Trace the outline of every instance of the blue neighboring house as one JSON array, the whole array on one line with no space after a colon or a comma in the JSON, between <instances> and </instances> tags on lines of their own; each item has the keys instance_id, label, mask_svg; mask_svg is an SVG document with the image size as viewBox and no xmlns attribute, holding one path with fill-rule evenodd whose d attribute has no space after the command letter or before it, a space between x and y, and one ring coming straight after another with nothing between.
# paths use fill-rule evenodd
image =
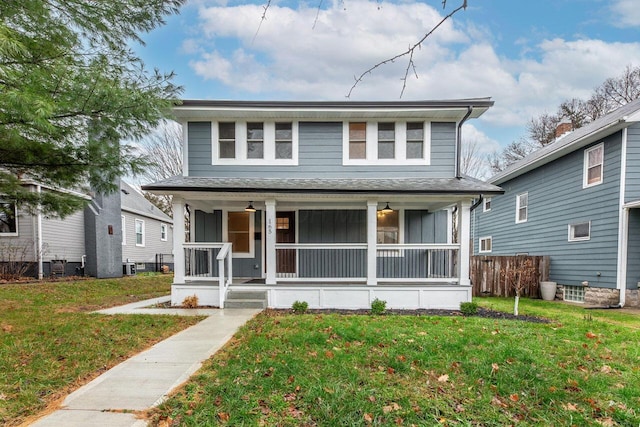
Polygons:
<instances>
[{"instance_id":1,"label":"blue neighboring house","mask_svg":"<svg viewBox=\"0 0 640 427\"><path fill-rule=\"evenodd\" d=\"M241 295L264 298L265 306L289 308L295 300L306 301L310 307L368 308L375 297L386 301L390 308L459 308L459 303L471 300L469 270L471 205L474 198L502 193L499 187L460 175L459 164L460 130L464 121L478 117L494 104L489 98L434 101L396 102L295 102L187 100L173 110L184 131L183 175L142 187L147 191L173 195L175 276L172 288L172 304L180 304L186 296L197 295L200 304L227 307ZM185 212L189 219L188 236L185 240ZM457 223L457 236L453 236L454 215Z\"/></svg>"},{"instance_id":2,"label":"blue neighboring house","mask_svg":"<svg viewBox=\"0 0 640 427\"><path fill-rule=\"evenodd\" d=\"M551 256L550 280L557 282L566 301L583 302L591 305L638 306L638 287L640 276L640 100L636 100L579 129L559 137L556 141L514 164L488 181L492 184L498 185L505 190L504 194L484 199L483 207L474 211L474 253L481 255L505 255L526 254Z\"/></svg>"}]
</instances>

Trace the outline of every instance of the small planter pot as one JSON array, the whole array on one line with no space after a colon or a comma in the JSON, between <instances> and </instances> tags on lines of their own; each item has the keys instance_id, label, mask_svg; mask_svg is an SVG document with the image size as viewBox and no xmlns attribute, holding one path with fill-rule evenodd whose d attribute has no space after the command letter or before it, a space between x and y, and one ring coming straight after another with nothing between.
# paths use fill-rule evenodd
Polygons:
<instances>
[{"instance_id":1,"label":"small planter pot","mask_svg":"<svg viewBox=\"0 0 640 427\"><path fill-rule=\"evenodd\" d=\"M555 299L555 297L557 286L557 282L547 281L540 281L540 288L542 299L547 301L551 301Z\"/></svg>"}]
</instances>

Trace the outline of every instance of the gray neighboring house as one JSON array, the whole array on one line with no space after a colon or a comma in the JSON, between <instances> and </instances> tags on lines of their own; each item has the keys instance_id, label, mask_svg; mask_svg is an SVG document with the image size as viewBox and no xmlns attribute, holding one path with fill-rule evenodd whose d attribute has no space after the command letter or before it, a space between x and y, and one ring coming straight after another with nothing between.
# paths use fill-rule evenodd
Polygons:
<instances>
[{"instance_id":1,"label":"gray neighboring house","mask_svg":"<svg viewBox=\"0 0 640 427\"><path fill-rule=\"evenodd\" d=\"M267 306L289 308L296 299L316 308L369 308L375 297L386 301L389 308L459 308L459 303L471 300L469 273L470 212L473 199L481 195L501 194L501 188L460 175L460 128L466 120L478 117L494 104L489 98L472 99L394 102L307 102L186 100L173 109L184 131L183 175L144 186L145 190L173 196L175 274L172 289L172 304L179 304L188 296L196 295L201 305L225 306L227 299L254 298L264 294ZM189 212L189 241L185 241L184 212ZM457 217L457 236L453 236L453 215Z\"/></svg>"},{"instance_id":2,"label":"gray neighboring house","mask_svg":"<svg viewBox=\"0 0 640 427\"><path fill-rule=\"evenodd\" d=\"M0 264L15 262L30 264L26 274L36 277L48 277L52 275L87 275L100 278L121 277L124 272L124 265L128 261L135 267L128 272L133 273L136 266L140 270L155 270L156 254L172 254L171 219L154 206L132 187L121 181L121 191L108 195L97 194L92 197L84 194L73 193L88 200L88 206L82 211L76 212L63 219L50 217L40 214L31 214L0 196L0 201L5 207L0 215ZM24 185L35 191L62 191L45 187L33 182L25 181ZM130 225L130 245L125 239ZM136 244L136 238L142 239L142 244ZM136 223L140 224L136 235ZM127 227L123 234L123 224Z\"/></svg>"},{"instance_id":3,"label":"gray neighboring house","mask_svg":"<svg viewBox=\"0 0 640 427\"><path fill-rule=\"evenodd\" d=\"M550 255L550 280L557 282L565 300L586 303L591 305L638 306L638 289L640 282L640 100L636 100L581 128L561 136L553 143L533 153L490 179L490 184L499 185L505 190L504 194L485 199L482 207L474 211L474 253L481 255L513 255L517 254Z\"/></svg>"}]
</instances>

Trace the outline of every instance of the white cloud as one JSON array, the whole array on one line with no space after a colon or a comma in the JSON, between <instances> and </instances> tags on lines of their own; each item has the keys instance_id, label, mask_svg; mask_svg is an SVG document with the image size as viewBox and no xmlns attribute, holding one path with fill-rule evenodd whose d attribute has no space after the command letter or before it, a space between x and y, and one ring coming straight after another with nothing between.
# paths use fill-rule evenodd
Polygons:
<instances>
[{"instance_id":1,"label":"white cloud","mask_svg":"<svg viewBox=\"0 0 640 427\"><path fill-rule=\"evenodd\" d=\"M219 81L231 89L253 94L257 97L276 97L286 99L343 99L353 83L353 78L373 65L406 49L443 18L442 11L421 3L380 3L363 0L350 0L321 11L316 21L317 9L312 5L293 9L272 3L261 25L262 5L242 5L226 7L208 7L201 5L199 9L201 39L198 48L190 42L185 47L199 53L189 64L204 79ZM585 98L607 78L620 75L630 62L630 58L640 58L640 43L608 43L598 40L544 40L537 46L527 45L520 58L508 58L497 54L491 34L472 24L463 28L462 22L449 20L428 38L422 49L416 51L414 58L418 79L410 73L404 99L462 98L490 96L497 102L480 120L495 126L522 126L532 117L544 112L553 112L563 100L576 97ZM398 99L407 62L401 57L392 64L377 69L367 75L352 95L352 99ZM618 0L617 6L623 8L626 1Z\"/></svg>"},{"instance_id":2,"label":"white cloud","mask_svg":"<svg viewBox=\"0 0 640 427\"><path fill-rule=\"evenodd\" d=\"M636 27L640 26L640 8L637 0L614 0L610 7L614 16L614 20L613 24L620 27Z\"/></svg>"}]
</instances>

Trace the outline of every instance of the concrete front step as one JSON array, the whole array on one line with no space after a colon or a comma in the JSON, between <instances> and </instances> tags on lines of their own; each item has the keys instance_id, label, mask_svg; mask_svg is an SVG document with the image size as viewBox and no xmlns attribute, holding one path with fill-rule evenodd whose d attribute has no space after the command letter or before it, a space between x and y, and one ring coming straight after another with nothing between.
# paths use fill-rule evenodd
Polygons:
<instances>
[{"instance_id":1,"label":"concrete front step","mask_svg":"<svg viewBox=\"0 0 640 427\"><path fill-rule=\"evenodd\" d=\"M265 291L234 291L230 290L227 295L224 305L225 308L258 308L263 309L267 307L267 295Z\"/></svg>"}]
</instances>

